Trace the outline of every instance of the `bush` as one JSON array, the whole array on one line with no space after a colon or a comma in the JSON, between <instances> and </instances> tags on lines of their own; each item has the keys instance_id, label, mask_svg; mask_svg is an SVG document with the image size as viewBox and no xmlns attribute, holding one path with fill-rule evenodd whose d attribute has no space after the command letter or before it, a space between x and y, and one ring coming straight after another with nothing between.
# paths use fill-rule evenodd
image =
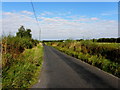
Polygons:
<instances>
[{"instance_id":1,"label":"bush","mask_svg":"<svg viewBox=\"0 0 120 90\"><path fill-rule=\"evenodd\" d=\"M18 37L8 36L9 37L4 37L2 41L3 45L3 53L5 53L5 47L6 49L6 53L17 54L21 53L26 49L24 48L29 49L30 49L35 46L37 45L38 41L37 40L33 41L35 40L28 38L22 38Z\"/></svg>"},{"instance_id":2,"label":"bush","mask_svg":"<svg viewBox=\"0 0 120 90\"><path fill-rule=\"evenodd\" d=\"M94 41L94 43L90 41L81 41L81 52L86 53L84 54L88 53L92 55L98 55L99 57L99 53L100 54L107 59L111 59L109 60L120 63L120 56L119 58L120 54L120 47L119 46L120 44L110 43L108 43L104 44L106 43L101 44L103 43L99 44L101 43L95 43Z\"/></svg>"},{"instance_id":3,"label":"bush","mask_svg":"<svg viewBox=\"0 0 120 90\"><path fill-rule=\"evenodd\" d=\"M11 36L7 36L9 37L4 37L2 40L2 45L3 43L2 48L3 48L2 51L2 57L3 55L2 60L2 65L3 67L10 66L11 66L14 61L15 63L15 59L26 49L30 49L36 45L37 45L38 41L37 40L33 41L35 40L28 38L23 38Z\"/></svg>"}]
</instances>

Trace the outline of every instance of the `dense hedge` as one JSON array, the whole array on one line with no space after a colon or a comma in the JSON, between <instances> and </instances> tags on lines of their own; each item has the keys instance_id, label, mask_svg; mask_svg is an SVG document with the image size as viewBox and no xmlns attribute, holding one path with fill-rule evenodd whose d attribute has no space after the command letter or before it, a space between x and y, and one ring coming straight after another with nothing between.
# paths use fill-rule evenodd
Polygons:
<instances>
[{"instance_id":1,"label":"dense hedge","mask_svg":"<svg viewBox=\"0 0 120 90\"><path fill-rule=\"evenodd\" d=\"M108 59L110 59L112 61L120 63L120 47L119 46L120 44L112 43L102 43L104 44L100 43L94 43L89 41L85 42L87 41L82 41L81 44L81 52L86 53L88 53L92 55L101 55Z\"/></svg>"},{"instance_id":2,"label":"dense hedge","mask_svg":"<svg viewBox=\"0 0 120 90\"><path fill-rule=\"evenodd\" d=\"M23 38L11 36L7 36L9 37L4 37L2 40L2 47L3 61L3 66L8 66L8 63L10 66L10 62L13 62L10 60L14 60L17 56L18 57L20 53L21 53L26 49L30 49L37 45L39 42L39 41L28 38Z\"/></svg>"},{"instance_id":3,"label":"dense hedge","mask_svg":"<svg viewBox=\"0 0 120 90\"><path fill-rule=\"evenodd\" d=\"M7 49L6 53L15 53L19 52L17 53L21 52L19 53L23 52L23 51L26 47L28 49L29 47L29 49L37 45L38 41L36 40L35 40L28 38L23 38L11 36L7 36L9 37L4 37L2 41L3 47L3 53L5 51L5 47Z\"/></svg>"}]
</instances>

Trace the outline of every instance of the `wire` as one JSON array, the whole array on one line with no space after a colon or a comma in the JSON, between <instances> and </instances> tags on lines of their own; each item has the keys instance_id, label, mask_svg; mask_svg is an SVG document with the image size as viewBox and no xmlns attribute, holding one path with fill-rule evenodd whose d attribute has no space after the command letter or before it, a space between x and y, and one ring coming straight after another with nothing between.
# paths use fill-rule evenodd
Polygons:
<instances>
[{"instance_id":1,"label":"wire","mask_svg":"<svg viewBox=\"0 0 120 90\"><path fill-rule=\"evenodd\" d=\"M32 1L33 0L31 0L31 4L34 14L37 24L39 28L39 42L41 38L41 28L39 24L39 22L37 18L37 16L35 10L34 5Z\"/></svg>"}]
</instances>

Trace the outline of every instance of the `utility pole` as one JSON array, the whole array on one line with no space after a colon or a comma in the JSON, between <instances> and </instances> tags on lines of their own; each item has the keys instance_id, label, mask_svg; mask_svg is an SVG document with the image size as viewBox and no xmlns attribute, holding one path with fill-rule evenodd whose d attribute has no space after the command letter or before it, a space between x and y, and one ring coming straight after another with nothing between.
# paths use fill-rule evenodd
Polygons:
<instances>
[{"instance_id":1,"label":"utility pole","mask_svg":"<svg viewBox=\"0 0 120 90\"><path fill-rule=\"evenodd\" d=\"M41 30L39 30L39 41L41 41Z\"/></svg>"},{"instance_id":2,"label":"utility pole","mask_svg":"<svg viewBox=\"0 0 120 90\"><path fill-rule=\"evenodd\" d=\"M32 1L33 0L31 0L31 4L34 14L36 20L39 30L39 42L41 39L41 28L39 24L39 22L37 18L37 16L35 10L34 5Z\"/></svg>"}]
</instances>

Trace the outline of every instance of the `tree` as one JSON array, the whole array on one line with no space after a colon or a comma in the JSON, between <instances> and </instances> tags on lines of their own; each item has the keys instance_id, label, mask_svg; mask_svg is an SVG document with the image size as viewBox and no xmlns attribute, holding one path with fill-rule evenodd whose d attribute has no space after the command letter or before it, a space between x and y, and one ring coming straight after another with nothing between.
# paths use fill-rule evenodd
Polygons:
<instances>
[{"instance_id":1,"label":"tree","mask_svg":"<svg viewBox=\"0 0 120 90\"><path fill-rule=\"evenodd\" d=\"M26 37L31 38L33 36L30 34L31 30L32 29L27 29L26 31L26 35L25 33Z\"/></svg>"},{"instance_id":2,"label":"tree","mask_svg":"<svg viewBox=\"0 0 120 90\"><path fill-rule=\"evenodd\" d=\"M18 29L17 36L22 38L24 36L25 30L24 26L22 26Z\"/></svg>"},{"instance_id":3,"label":"tree","mask_svg":"<svg viewBox=\"0 0 120 90\"><path fill-rule=\"evenodd\" d=\"M25 29L24 26L21 26L18 30L18 32L16 34L17 36L23 38L23 37L30 38L32 37L31 33L30 35L31 29Z\"/></svg>"}]
</instances>

